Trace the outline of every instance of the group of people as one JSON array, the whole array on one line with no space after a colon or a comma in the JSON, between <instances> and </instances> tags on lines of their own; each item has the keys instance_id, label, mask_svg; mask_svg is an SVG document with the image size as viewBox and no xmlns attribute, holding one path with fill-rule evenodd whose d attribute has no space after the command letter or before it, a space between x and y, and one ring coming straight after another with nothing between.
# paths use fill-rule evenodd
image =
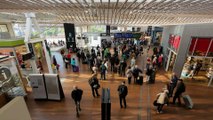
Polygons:
<instances>
[{"instance_id":1,"label":"group of people","mask_svg":"<svg viewBox=\"0 0 213 120\"><path fill-rule=\"evenodd\" d=\"M79 116L79 112L81 111L80 102L82 98L83 92L83 90L79 88L77 87L79 86L73 86L73 89L71 93L71 96L75 103L76 107L76 114L78 118ZM117 90L118 90L119 97L120 101L120 107L123 108L123 107L125 108L127 107L126 102L126 97L128 93L128 89L126 85L125 86L125 81L124 81L120 84L122 85L119 85ZM92 77L88 80L90 81L88 81L91 88L93 97L96 98L97 96L97 98L101 95L98 92L98 90L100 87L99 81L97 77L97 75L95 72L93 75L92 73ZM124 107L123 105L124 103Z\"/></svg>"},{"instance_id":2,"label":"group of people","mask_svg":"<svg viewBox=\"0 0 213 120\"><path fill-rule=\"evenodd\" d=\"M100 87L99 79L97 77L100 72L100 80L106 80L106 74L110 72L113 74L116 73L123 77L127 77L128 84L132 84L132 77L135 84L140 79L144 79L142 77L143 70L138 67L136 63L136 60L139 55L143 54L143 45L137 45L130 41L125 41L125 44L118 45L111 49L107 47L106 48L98 46L96 48L92 47L91 50L85 49L78 49L76 54L77 58L76 62L77 61L82 62L82 64L87 64L89 69L92 74L88 81L92 91L92 96L97 99L100 95L98 91ZM171 82L169 84L167 88L163 89L163 91L156 96L158 96L156 100L157 109L158 113L162 113L162 109L164 105L169 103L169 98L173 97L173 102L174 104L177 98L180 104L180 98L181 94L185 91L185 86L182 80L177 78L176 74L172 74ZM157 71L155 71L157 67L161 67L163 59L162 50L160 49L154 48L152 57L147 57L146 72L146 82L150 82L153 75ZM126 100L126 96L128 95L128 88L125 84L124 80L118 87L117 89L120 101L120 108L127 108ZM72 96L75 101L78 100L78 102L75 102L76 104L77 115L79 115L80 107L80 99L76 99L74 94ZM128 64L127 59L131 59L129 65ZM77 87L75 86L73 91L76 91ZM174 96L173 95L173 91L176 89ZM79 95L82 95L83 92L79 92ZM69 54L65 56L67 56L69 60ZM107 65L110 64L110 68L109 65ZM82 97L77 97L80 98Z\"/></svg>"},{"instance_id":3,"label":"group of people","mask_svg":"<svg viewBox=\"0 0 213 120\"><path fill-rule=\"evenodd\" d=\"M162 113L162 110L164 105L168 105L169 103L169 99L173 97L172 104L176 104L176 99L178 99L178 105L181 105L181 101L182 93L184 93L186 89L185 84L184 85L183 80L178 78L174 72L171 77L170 83L167 84L165 88L163 88L161 92L157 94L157 97L153 104L156 106L157 106L157 113ZM175 91L175 92L172 91L176 90Z\"/></svg>"}]
</instances>

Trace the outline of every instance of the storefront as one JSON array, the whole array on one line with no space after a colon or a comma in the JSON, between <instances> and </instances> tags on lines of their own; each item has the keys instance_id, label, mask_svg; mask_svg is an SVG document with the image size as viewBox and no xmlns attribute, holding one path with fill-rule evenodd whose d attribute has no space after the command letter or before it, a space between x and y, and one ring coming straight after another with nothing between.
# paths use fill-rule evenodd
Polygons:
<instances>
[{"instance_id":1,"label":"storefront","mask_svg":"<svg viewBox=\"0 0 213 120\"><path fill-rule=\"evenodd\" d=\"M188 51L188 55L183 68L181 76L185 78L193 78L202 79L207 81L211 78L212 74L213 66L213 37L193 37L192 36L191 41Z\"/></svg>"}]
</instances>

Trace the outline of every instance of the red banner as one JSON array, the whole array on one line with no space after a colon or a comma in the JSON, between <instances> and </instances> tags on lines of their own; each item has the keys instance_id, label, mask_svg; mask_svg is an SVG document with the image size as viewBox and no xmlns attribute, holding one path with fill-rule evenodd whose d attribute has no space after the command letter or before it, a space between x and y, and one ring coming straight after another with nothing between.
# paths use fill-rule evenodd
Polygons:
<instances>
[{"instance_id":1,"label":"red banner","mask_svg":"<svg viewBox=\"0 0 213 120\"><path fill-rule=\"evenodd\" d=\"M179 36L175 36L173 44L173 47L176 49L178 49L180 42L181 37Z\"/></svg>"}]
</instances>

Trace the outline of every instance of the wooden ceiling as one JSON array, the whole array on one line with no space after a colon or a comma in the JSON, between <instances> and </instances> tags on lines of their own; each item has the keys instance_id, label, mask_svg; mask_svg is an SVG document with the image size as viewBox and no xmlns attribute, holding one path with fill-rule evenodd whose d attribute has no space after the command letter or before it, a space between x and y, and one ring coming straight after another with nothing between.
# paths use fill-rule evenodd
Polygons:
<instances>
[{"instance_id":1,"label":"wooden ceiling","mask_svg":"<svg viewBox=\"0 0 213 120\"><path fill-rule=\"evenodd\" d=\"M172 25L183 24L206 23L213 23L213 0L0 0L0 19L8 20L12 20L16 22L25 22L24 13L28 12L32 12L36 13L36 18L40 24L46 23L48 24L53 23L57 24L60 23L69 22L82 25L98 24L124 26L132 26L155 25Z\"/></svg>"}]
</instances>

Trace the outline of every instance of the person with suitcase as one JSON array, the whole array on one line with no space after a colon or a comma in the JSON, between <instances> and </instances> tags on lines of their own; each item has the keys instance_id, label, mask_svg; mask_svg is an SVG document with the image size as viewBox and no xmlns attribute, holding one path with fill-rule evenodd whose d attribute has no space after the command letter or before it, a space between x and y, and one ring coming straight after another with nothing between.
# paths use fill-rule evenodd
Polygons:
<instances>
[{"instance_id":1,"label":"person with suitcase","mask_svg":"<svg viewBox=\"0 0 213 120\"><path fill-rule=\"evenodd\" d=\"M71 96L75 103L76 107L77 117L79 117L79 111L81 111L80 102L82 98L83 90L79 89L77 86L73 86L73 91L71 92Z\"/></svg>"},{"instance_id":2,"label":"person with suitcase","mask_svg":"<svg viewBox=\"0 0 213 120\"><path fill-rule=\"evenodd\" d=\"M122 101L124 102L124 108L126 108L127 107L126 102L126 97L128 93L128 89L126 85L125 86L125 82L124 80L121 84L121 85L118 86L119 97L120 101L120 107L123 108Z\"/></svg>"},{"instance_id":3,"label":"person with suitcase","mask_svg":"<svg viewBox=\"0 0 213 120\"><path fill-rule=\"evenodd\" d=\"M185 88L186 90L185 85L186 84L184 84L182 79L179 79L179 81L177 85L177 86L174 97L173 98L173 104L175 104L177 97L178 99L178 104L181 105L181 101L180 98L183 92L185 92Z\"/></svg>"},{"instance_id":4,"label":"person with suitcase","mask_svg":"<svg viewBox=\"0 0 213 120\"><path fill-rule=\"evenodd\" d=\"M157 104L157 113L164 113L162 111L164 104L167 104L168 102L168 95L167 97L168 90L163 90L162 92L157 94L156 104L157 102L156 106Z\"/></svg>"},{"instance_id":5,"label":"person with suitcase","mask_svg":"<svg viewBox=\"0 0 213 120\"><path fill-rule=\"evenodd\" d=\"M97 97L99 97L100 96L98 92L98 90L100 87L100 86L99 82L97 78L97 74L93 74L91 78L90 78L88 82L89 82L90 85L92 90L92 94L94 98Z\"/></svg>"},{"instance_id":6,"label":"person with suitcase","mask_svg":"<svg viewBox=\"0 0 213 120\"><path fill-rule=\"evenodd\" d=\"M173 93L174 90L177 85L178 77L177 78L176 73L172 73L170 84L169 97L172 97Z\"/></svg>"},{"instance_id":7,"label":"person with suitcase","mask_svg":"<svg viewBox=\"0 0 213 120\"><path fill-rule=\"evenodd\" d=\"M133 70L134 82L135 84L138 77L139 77L139 73L143 74L141 73L143 73L141 69L140 70L136 64L134 69Z\"/></svg>"},{"instance_id":8,"label":"person with suitcase","mask_svg":"<svg viewBox=\"0 0 213 120\"><path fill-rule=\"evenodd\" d=\"M146 71L146 82L149 83L150 77L152 75L153 71L152 66L149 66L147 70Z\"/></svg>"},{"instance_id":9,"label":"person with suitcase","mask_svg":"<svg viewBox=\"0 0 213 120\"><path fill-rule=\"evenodd\" d=\"M142 85L143 83L143 76L142 75L138 75L140 76L138 77L136 82L137 84Z\"/></svg>"}]
</instances>

